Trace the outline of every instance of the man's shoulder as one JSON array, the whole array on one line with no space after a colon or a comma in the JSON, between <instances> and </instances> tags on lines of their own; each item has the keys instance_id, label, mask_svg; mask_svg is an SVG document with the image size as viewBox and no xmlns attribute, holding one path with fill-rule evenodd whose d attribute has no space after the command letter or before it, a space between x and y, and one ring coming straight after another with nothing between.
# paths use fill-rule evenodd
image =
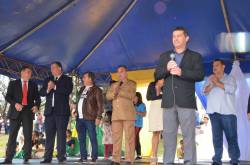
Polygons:
<instances>
[{"instance_id":1,"label":"man's shoulder","mask_svg":"<svg viewBox=\"0 0 250 165\"><path fill-rule=\"evenodd\" d=\"M113 86L116 86L121 82L117 81L113 83L112 82L111 87Z\"/></svg>"},{"instance_id":2,"label":"man's shoulder","mask_svg":"<svg viewBox=\"0 0 250 165\"><path fill-rule=\"evenodd\" d=\"M128 82L131 86L132 85L136 86L136 82L133 80L128 80Z\"/></svg>"},{"instance_id":3,"label":"man's shoulder","mask_svg":"<svg viewBox=\"0 0 250 165\"><path fill-rule=\"evenodd\" d=\"M93 88L94 89L97 91L102 92L102 89L96 85L94 85Z\"/></svg>"},{"instance_id":4,"label":"man's shoulder","mask_svg":"<svg viewBox=\"0 0 250 165\"><path fill-rule=\"evenodd\" d=\"M193 56L194 57L202 57L202 55L198 52L188 49L187 49L186 53Z\"/></svg>"},{"instance_id":5,"label":"man's shoulder","mask_svg":"<svg viewBox=\"0 0 250 165\"><path fill-rule=\"evenodd\" d=\"M49 76L45 78L44 81L49 81L54 79L53 76Z\"/></svg>"},{"instance_id":6,"label":"man's shoulder","mask_svg":"<svg viewBox=\"0 0 250 165\"><path fill-rule=\"evenodd\" d=\"M226 74L225 72L224 77L227 81L236 81L234 76L233 76L229 74Z\"/></svg>"},{"instance_id":7,"label":"man's shoulder","mask_svg":"<svg viewBox=\"0 0 250 165\"><path fill-rule=\"evenodd\" d=\"M12 84L16 84L21 82L21 79L15 79L17 80L12 80L8 83Z\"/></svg>"},{"instance_id":8,"label":"man's shoulder","mask_svg":"<svg viewBox=\"0 0 250 165\"><path fill-rule=\"evenodd\" d=\"M65 74L64 75L63 73L62 78L67 80L71 80L73 79L69 76Z\"/></svg>"},{"instance_id":9,"label":"man's shoulder","mask_svg":"<svg viewBox=\"0 0 250 165\"><path fill-rule=\"evenodd\" d=\"M168 50L160 54L160 57L163 58L169 57L172 52L173 54L173 50Z\"/></svg>"},{"instance_id":10,"label":"man's shoulder","mask_svg":"<svg viewBox=\"0 0 250 165\"><path fill-rule=\"evenodd\" d=\"M37 84L35 81L31 80L29 80L29 84L36 86Z\"/></svg>"}]
</instances>

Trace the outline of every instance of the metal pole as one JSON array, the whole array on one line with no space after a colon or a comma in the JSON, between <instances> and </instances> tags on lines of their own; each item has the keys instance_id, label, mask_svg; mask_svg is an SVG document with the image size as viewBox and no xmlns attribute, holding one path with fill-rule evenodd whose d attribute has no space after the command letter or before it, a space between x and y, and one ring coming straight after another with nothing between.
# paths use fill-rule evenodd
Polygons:
<instances>
[{"instance_id":1,"label":"metal pole","mask_svg":"<svg viewBox=\"0 0 250 165\"><path fill-rule=\"evenodd\" d=\"M234 61L235 60L237 60L237 55L235 51L236 50L234 46L231 32L231 28L227 12L224 0L220 0L220 3L223 14L226 27L227 31L229 34L229 42L231 50L233 50Z\"/></svg>"}]
</instances>

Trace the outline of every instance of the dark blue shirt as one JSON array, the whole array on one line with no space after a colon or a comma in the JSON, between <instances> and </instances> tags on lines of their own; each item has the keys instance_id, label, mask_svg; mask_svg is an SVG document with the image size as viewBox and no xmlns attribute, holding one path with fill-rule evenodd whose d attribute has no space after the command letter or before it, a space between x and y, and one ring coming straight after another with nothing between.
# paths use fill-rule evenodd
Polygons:
<instances>
[{"instance_id":1,"label":"dark blue shirt","mask_svg":"<svg viewBox=\"0 0 250 165\"><path fill-rule=\"evenodd\" d=\"M184 55L184 53L179 53L181 54L175 53L175 60L178 66L180 66L180 64Z\"/></svg>"}]
</instances>

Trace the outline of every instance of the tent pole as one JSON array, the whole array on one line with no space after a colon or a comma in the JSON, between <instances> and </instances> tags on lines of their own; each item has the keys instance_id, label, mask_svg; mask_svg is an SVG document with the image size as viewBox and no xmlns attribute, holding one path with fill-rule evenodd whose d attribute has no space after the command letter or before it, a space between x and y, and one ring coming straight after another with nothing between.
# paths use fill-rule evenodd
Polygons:
<instances>
[{"instance_id":1,"label":"tent pole","mask_svg":"<svg viewBox=\"0 0 250 165\"><path fill-rule=\"evenodd\" d=\"M95 51L108 37L116 28L127 15L135 5L137 1L138 0L133 0L124 12L119 18L107 32L101 39L92 49L87 55L87 56L83 58L73 71L74 71L80 67Z\"/></svg>"},{"instance_id":2,"label":"tent pole","mask_svg":"<svg viewBox=\"0 0 250 165\"><path fill-rule=\"evenodd\" d=\"M79 0L72 0L66 4L61 8L54 13L50 16L48 17L40 23L30 30L29 30L20 36L15 40L7 46L4 48L0 50L0 54L3 53L16 45L31 35L35 32L40 29L53 20L58 16L71 7L76 4Z\"/></svg>"},{"instance_id":3,"label":"tent pole","mask_svg":"<svg viewBox=\"0 0 250 165\"><path fill-rule=\"evenodd\" d=\"M228 13L225 5L225 1L224 0L220 0L220 3L224 18L226 29L228 33L229 37L229 45L231 49L233 52L234 60L237 60L237 56L233 42L231 31L231 28L228 16Z\"/></svg>"}]
</instances>

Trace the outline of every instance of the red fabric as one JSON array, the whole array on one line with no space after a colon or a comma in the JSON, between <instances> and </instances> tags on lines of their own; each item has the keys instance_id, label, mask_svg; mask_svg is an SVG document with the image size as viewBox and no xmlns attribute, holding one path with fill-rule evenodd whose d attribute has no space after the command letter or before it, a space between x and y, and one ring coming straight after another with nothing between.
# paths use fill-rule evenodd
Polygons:
<instances>
[{"instance_id":1,"label":"red fabric","mask_svg":"<svg viewBox=\"0 0 250 165\"><path fill-rule=\"evenodd\" d=\"M108 159L109 155L112 155L113 149L113 144L105 144L104 147L105 152L104 153L104 158L107 159Z\"/></svg>"},{"instance_id":2,"label":"red fabric","mask_svg":"<svg viewBox=\"0 0 250 165\"><path fill-rule=\"evenodd\" d=\"M28 91L27 85L27 81L24 81L23 83L22 92L23 96L22 101L22 105L27 105L28 103L27 99Z\"/></svg>"}]
</instances>

